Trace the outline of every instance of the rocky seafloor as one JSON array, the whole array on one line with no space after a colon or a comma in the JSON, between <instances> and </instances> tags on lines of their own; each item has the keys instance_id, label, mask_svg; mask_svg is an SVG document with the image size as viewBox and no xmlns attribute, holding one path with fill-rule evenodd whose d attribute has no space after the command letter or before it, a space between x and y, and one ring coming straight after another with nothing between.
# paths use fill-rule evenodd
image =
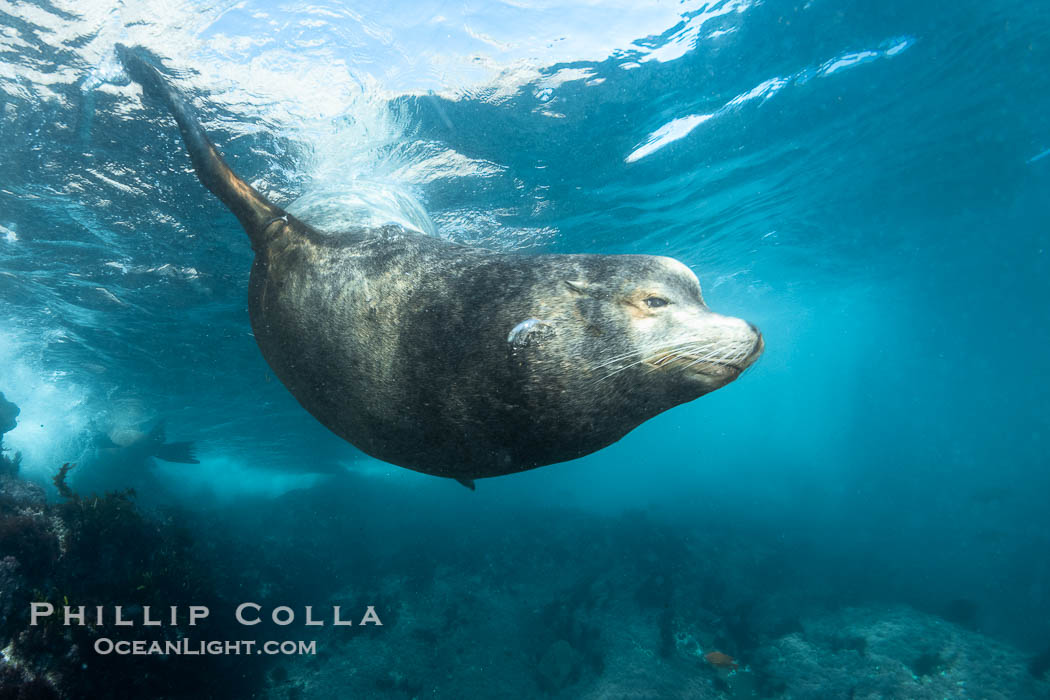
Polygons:
<instances>
[{"instance_id":1,"label":"rocky seafloor","mask_svg":"<svg viewBox=\"0 0 1050 700\"><path fill-rule=\"evenodd\" d=\"M478 612L486 621L438 634L440 644L414 625L441 624L440 615L412 621L413 629L387 632L380 638L332 641L333 655L321 665L290 663L287 671L279 672L265 697L293 698L390 697L394 698L525 697L628 699L782 698L787 699L907 699L982 698L1000 700L1050 697L1050 684L1031 675L1029 660L1013 648L907 607L849 608L802 620L800 630L760 643L735 670L714 667L704 660L702 639L712 637L702 626L676 621L673 646L664 650L657 623L637 611L619 610L613 605L584 613L577 629L593 625L595 641L557 639L542 650L517 648L518 635L505 633L526 612L520 602L496 597Z\"/></svg>"},{"instance_id":2,"label":"rocky seafloor","mask_svg":"<svg viewBox=\"0 0 1050 700\"><path fill-rule=\"evenodd\" d=\"M287 580L260 571L259 582L289 604L375 604L384 622L382 627L319 628L318 656L275 658L261 696L275 700L306 698L591 698L596 699L719 698L842 699L855 698L1050 698L1046 659L980 633L980 615L965 601L949 601L935 612L840 590L843 582L818 574L791 548L765 544L736 524L713 517L688 530L641 510L608 517L558 508L508 507L476 495L467 510L445 517L430 495L385 490L384 485L350 478L314 490L288 494L266 507L221 515L247 533L268 530L267 551L286 566ZM295 590L305 571L310 573L306 591Z\"/></svg>"},{"instance_id":3,"label":"rocky seafloor","mask_svg":"<svg viewBox=\"0 0 1050 700\"><path fill-rule=\"evenodd\" d=\"M118 640L175 641L183 632L176 626L115 627L110 616L103 625L94 624L89 613L99 604L109 611L120 604L129 617L140 615L145 605L164 611L171 605L221 605L216 578L220 572L202 556L187 530L171 520L142 514L130 492L81 497L64 487L65 466L56 481L63 496L59 501L48 500L42 487L18 478L16 462L0 454L0 700L66 698L235 697L242 693L251 697L264 678L261 662L220 657L180 657L98 655L92 646L101 637ZM86 606L85 624L66 624L59 613L30 624L32 602L49 604L58 612L65 606ZM216 639L229 639L236 630L232 625L216 626L210 631Z\"/></svg>"},{"instance_id":4,"label":"rocky seafloor","mask_svg":"<svg viewBox=\"0 0 1050 700\"><path fill-rule=\"evenodd\" d=\"M761 544L732 524L707 521L687 530L642 511L606 516L561 509L497 505L476 494L468 508L446 517L431 493L421 494L350 476L280 497L189 511L141 513L130 496L72 497L47 503L41 489L8 473L0 481L0 698L93 697L256 697L276 700L322 698L776 698L781 699L940 698L1050 699L1047 656L1019 649L980 632L975 616L950 605L945 613L836 593L836 581L821 585L790 549ZM207 604L219 612L246 600L326 611L334 604L356 612L374 604L383 626L239 628L216 614L205 631L210 638L317 639L316 655L244 657L99 657L90 648L95 637L117 635L111 627L28 626L29 600L137 605ZM185 628L167 627L127 633L164 638L185 633Z\"/></svg>"}]
</instances>

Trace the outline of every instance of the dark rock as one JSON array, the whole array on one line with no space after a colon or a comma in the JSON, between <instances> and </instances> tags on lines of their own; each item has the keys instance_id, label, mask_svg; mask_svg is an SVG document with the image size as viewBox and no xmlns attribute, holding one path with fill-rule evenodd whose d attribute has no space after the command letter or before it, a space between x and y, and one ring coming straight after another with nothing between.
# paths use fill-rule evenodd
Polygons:
<instances>
[{"instance_id":1,"label":"dark rock","mask_svg":"<svg viewBox=\"0 0 1050 700\"><path fill-rule=\"evenodd\" d=\"M1028 665L1028 671L1034 678L1041 679L1046 679L1050 668L1050 645L1045 650L1031 659Z\"/></svg>"},{"instance_id":2,"label":"dark rock","mask_svg":"<svg viewBox=\"0 0 1050 700\"><path fill-rule=\"evenodd\" d=\"M16 419L20 412L19 407L12 402L8 401L2 392L0 392L0 440L2 440L2 435L13 430L17 425Z\"/></svg>"},{"instance_id":3,"label":"dark rock","mask_svg":"<svg viewBox=\"0 0 1050 700\"><path fill-rule=\"evenodd\" d=\"M567 641L559 640L550 645L540 661L537 670L541 687L550 692L559 692L574 682L579 674L579 655Z\"/></svg>"}]
</instances>

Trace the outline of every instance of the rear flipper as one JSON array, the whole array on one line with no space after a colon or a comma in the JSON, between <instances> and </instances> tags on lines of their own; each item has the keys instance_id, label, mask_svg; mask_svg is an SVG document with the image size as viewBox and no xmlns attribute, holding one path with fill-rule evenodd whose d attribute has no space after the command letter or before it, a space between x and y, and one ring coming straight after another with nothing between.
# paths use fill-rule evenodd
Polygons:
<instances>
[{"instance_id":1,"label":"rear flipper","mask_svg":"<svg viewBox=\"0 0 1050 700\"><path fill-rule=\"evenodd\" d=\"M153 456L158 459L169 462L192 464L198 464L201 462L195 456L193 442L181 442L167 443L159 446Z\"/></svg>"},{"instance_id":2,"label":"rear flipper","mask_svg":"<svg viewBox=\"0 0 1050 700\"><path fill-rule=\"evenodd\" d=\"M270 223L287 216L283 209L270 203L266 198L236 175L223 160L208 138L185 98L165 80L156 67L149 62L146 50L137 47L133 50L118 43L116 52L132 80L140 84L145 94L163 102L176 119L199 180L227 206L237 217L257 250L264 242L264 233Z\"/></svg>"}]
</instances>

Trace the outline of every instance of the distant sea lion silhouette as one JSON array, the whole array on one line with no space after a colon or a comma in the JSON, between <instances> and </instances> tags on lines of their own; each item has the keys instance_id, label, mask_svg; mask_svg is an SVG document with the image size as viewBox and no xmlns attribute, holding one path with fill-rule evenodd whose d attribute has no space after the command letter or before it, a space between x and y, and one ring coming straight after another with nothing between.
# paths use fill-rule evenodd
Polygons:
<instances>
[{"instance_id":1,"label":"distant sea lion silhouette","mask_svg":"<svg viewBox=\"0 0 1050 700\"><path fill-rule=\"evenodd\" d=\"M129 459L143 459L151 457L164 461L176 463L200 464L195 455L193 442L187 441L170 443L166 441L166 422L161 419L147 433L136 429L114 429L107 433L99 434L96 439L96 447L104 454L112 450L120 451Z\"/></svg>"},{"instance_id":2,"label":"distant sea lion silhouette","mask_svg":"<svg viewBox=\"0 0 1050 700\"><path fill-rule=\"evenodd\" d=\"M142 49L116 48L130 76L148 95L163 102L176 119L199 180L233 212L249 236L255 255L250 277L249 308L254 336L269 366L305 409L331 430L373 457L421 472L453 478L473 489L473 479L507 474L584 456L615 442L648 418L728 384L757 359L763 348L762 336L749 322L712 313L704 303L697 278L685 265L671 258L641 255L523 255L463 246L393 226L351 229L339 235L324 235L272 203L232 172L209 140L183 97L167 83Z\"/></svg>"},{"instance_id":3,"label":"distant sea lion silhouette","mask_svg":"<svg viewBox=\"0 0 1050 700\"><path fill-rule=\"evenodd\" d=\"M115 429L95 436L94 443L85 460L69 473L73 490L84 495L133 488L140 491L160 489L153 474L151 459L184 464L199 464L192 442L167 442L165 423L162 419L147 432L132 428Z\"/></svg>"}]
</instances>

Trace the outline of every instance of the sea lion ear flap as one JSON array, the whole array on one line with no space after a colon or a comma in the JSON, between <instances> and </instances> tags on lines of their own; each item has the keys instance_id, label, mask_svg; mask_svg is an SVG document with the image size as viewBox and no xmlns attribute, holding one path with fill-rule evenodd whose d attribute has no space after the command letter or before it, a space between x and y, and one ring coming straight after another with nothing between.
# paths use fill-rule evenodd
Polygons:
<instances>
[{"instance_id":1,"label":"sea lion ear flap","mask_svg":"<svg viewBox=\"0 0 1050 700\"><path fill-rule=\"evenodd\" d=\"M589 295L589 285L587 282L580 280L565 280L566 285L573 293L581 295Z\"/></svg>"}]
</instances>

